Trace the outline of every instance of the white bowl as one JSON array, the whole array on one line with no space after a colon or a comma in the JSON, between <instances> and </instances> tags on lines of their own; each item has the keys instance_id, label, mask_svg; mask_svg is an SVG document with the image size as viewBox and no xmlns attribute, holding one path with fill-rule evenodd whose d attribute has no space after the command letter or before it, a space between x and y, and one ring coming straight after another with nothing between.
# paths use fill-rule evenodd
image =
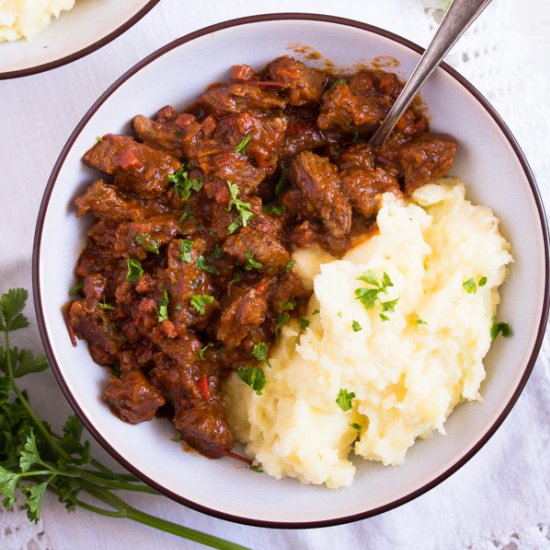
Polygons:
<instances>
[{"instance_id":1,"label":"white bowl","mask_svg":"<svg viewBox=\"0 0 550 550\"><path fill-rule=\"evenodd\" d=\"M340 66L349 66L381 56L391 56L401 61L397 71L405 79L419 59L420 48L401 38L368 25L332 17L297 14L277 14L230 21L198 31L173 42L144 59L112 85L89 110L64 147L49 180L38 219L33 262L35 304L46 352L64 393L89 430L111 454L136 475L166 495L186 505L215 516L254 525L282 527L326 526L359 519L393 508L423 493L453 473L479 450L506 417L527 381L540 347L548 312L549 257L548 236L544 213L533 176L513 136L485 99L450 67L439 68L421 92L430 110L432 130L450 133L459 141L459 151L452 173L467 182L467 195L475 202L490 206L502 221L502 233L512 244L515 261L502 291L499 318L513 324L514 337L496 340L486 359L488 375L481 388L485 402L459 405L446 424L448 433L415 443L401 467L387 467L367 462L359 464L355 482L349 488L337 490L303 485L292 479L278 480L251 471L232 459L211 460L182 451L171 439L173 430L167 421L157 420L134 426L119 421L99 398L107 374L90 359L85 343L72 348L61 312L73 279L73 268L84 241L87 223L75 217L73 199L93 180L93 173L80 162L83 154L103 133L128 131L131 118L137 113L151 115L167 103L183 109L210 83L225 79L232 64L246 63L259 68L297 43L308 45Z\"/></svg>"},{"instance_id":2,"label":"white bowl","mask_svg":"<svg viewBox=\"0 0 550 550\"><path fill-rule=\"evenodd\" d=\"M0 42L0 79L4 79L25 76L48 70L73 61L94 51L119 36L137 22L157 4L160 0L119 0L115 2L108 0L77 0L72 10L61 13L59 19L53 18L49 26L30 39L22 39L12 42Z\"/></svg>"}]
</instances>

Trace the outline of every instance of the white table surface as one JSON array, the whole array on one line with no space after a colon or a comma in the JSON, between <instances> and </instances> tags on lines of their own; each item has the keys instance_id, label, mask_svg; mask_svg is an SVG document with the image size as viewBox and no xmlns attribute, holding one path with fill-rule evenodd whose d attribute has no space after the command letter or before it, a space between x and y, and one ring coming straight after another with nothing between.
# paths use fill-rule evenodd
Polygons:
<instances>
[{"instance_id":1,"label":"white table surface","mask_svg":"<svg viewBox=\"0 0 550 550\"><path fill-rule=\"evenodd\" d=\"M116 78L144 56L178 36L219 21L262 12L298 11L326 13L364 20L376 25L385 20L385 9L403 13L404 7L419 0L387 0L379 3L372 0L285 0L275 1L163 0L145 18L119 38L96 52L67 66L29 77L0 82L0 292L15 285L31 288L30 265L34 227L42 193L53 165L71 131L93 102ZM62 506L51 496L46 499L41 526L43 532L28 548L50 548L54 550L69 548L91 549L126 548L194 548L198 546L139 525L128 529L127 521L98 517L82 510L68 515ZM256 548L261 538L263 548L325 548L328 539L332 546L344 548L368 548L369 519L353 525L309 531L308 539L300 538L292 531L272 531L269 538L262 529L232 524L208 517L158 497L131 495L128 500L145 511ZM515 4L510 28L528 37L532 49L525 66L525 77L532 67L545 73L550 83L550 0L524 0ZM55 424L71 412L51 374L47 372L35 377L38 382L30 387L32 401L43 416ZM460 483L460 476L467 476L497 439L506 435L501 429L484 449L446 483ZM438 514L437 495L439 488L434 488L432 496L424 496L404 506L425 508L429 528L429 514ZM419 40L419 34L409 28L404 15L389 28L414 40ZM27 344L38 351L40 345L35 325L28 334ZM0 515L0 529L6 528L12 520L8 513ZM379 542L377 547L396 548L389 538L384 545ZM503 493L502 507L514 495ZM413 528L396 522L396 529ZM97 456L104 458L104 452L96 447ZM514 411L504 425L513 422ZM550 522L550 510L546 510L546 522ZM392 521L391 511L384 520ZM520 397L517 407L524 406Z\"/></svg>"}]
</instances>

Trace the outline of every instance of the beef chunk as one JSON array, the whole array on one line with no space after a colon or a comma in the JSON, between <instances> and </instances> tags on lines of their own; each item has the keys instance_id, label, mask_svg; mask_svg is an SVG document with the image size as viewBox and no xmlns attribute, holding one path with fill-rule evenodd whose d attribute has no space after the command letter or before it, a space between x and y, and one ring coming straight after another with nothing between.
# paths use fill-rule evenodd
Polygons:
<instances>
[{"instance_id":1,"label":"beef chunk","mask_svg":"<svg viewBox=\"0 0 550 550\"><path fill-rule=\"evenodd\" d=\"M151 215L164 212L167 209L157 201L145 201L138 199L125 197L114 186L107 184L104 180L100 179L92 184L83 195L74 200L77 207L77 216L80 217L85 215L90 212L102 219L113 221L136 220Z\"/></svg>"},{"instance_id":2,"label":"beef chunk","mask_svg":"<svg viewBox=\"0 0 550 550\"><path fill-rule=\"evenodd\" d=\"M291 173L293 180L316 210L330 234L338 238L345 236L351 229L351 207L348 200L341 191L336 167L325 158L310 152L302 152L291 162Z\"/></svg>"},{"instance_id":3,"label":"beef chunk","mask_svg":"<svg viewBox=\"0 0 550 550\"><path fill-rule=\"evenodd\" d=\"M364 127L368 130L372 130L382 122L392 105L392 101L384 97L376 96L361 96L355 95L347 84L342 82L337 84L334 88L326 92L323 96L319 115L316 122L321 130L336 129L349 132L356 127Z\"/></svg>"},{"instance_id":4,"label":"beef chunk","mask_svg":"<svg viewBox=\"0 0 550 550\"><path fill-rule=\"evenodd\" d=\"M218 321L216 332L217 339L224 343L225 347L232 348L238 346L248 333L254 328L259 326L264 322L267 309L267 305L265 297L265 290L258 290L255 288L251 288L243 292L239 289L232 288L232 292L227 297L226 303L221 303L224 307L221 315Z\"/></svg>"},{"instance_id":5,"label":"beef chunk","mask_svg":"<svg viewBox=\"0 0 550 550\"><path fill-rule=\"evenodd\" d=\"M321 72L309 67L303 63L288 56L282 56L271 62L266 68L266 72L272 80L282 83L289 100L289 105L300 106L319 102L321 98L323 87L324 77Z\"/></svg>"},{"instance_id":6,"label":"beef chunk","mask_svg":"<svg viewBox=\"0 0 550 550\"><path fill-rule=\"evenodd\" d=\"M342 151L337 161L338 169L342 171L352 168L362 168L368 170L374 169L374 153L371 146L366 142L362 141L351 145Z\"/></svg>"},{"instance_id":7,"label":"beef chunk","mask_svg":"<svg viewBox=\"0 0 550 550\"><path fill-rule=\"evenodd\" d=\"M287 128L280 151L280 157L292 157L303 151L316 149L326 144L327 140L323 132L319 129L314 121L302 118L298 116L289 116Z\"/></svg>"},{"instance_id":8,"label":"beef chunk","mask_svg":"<svg viewBox=\"0 0 550 550\"><path fill-rule=\"evenodd\" d=\"M287 264L290 258L287 251L276 239L265 233L251 229L247 227L240 230L237 234L231 235L227 238L222 248L224 252L235 258L242 264L246 266L249 262L247 253L256 261L262 265L260 270L272 268L276 270L283 269Z\"/></svg>"},{"instance_id":9,"label":"beef chunk","mask_svg":"<svg viewBox=\"0 0 550 550\"><path fill-rule=\"evenodd\" d=\"M137 115L132 122L133 129L143 143L152 147L164 149L173 156L181 160L183 157L183 150L182 145L184 133L182 128L178 123L178 117L160 120L153 120L141 115Z\"/></svg>"},{"instance_id":10,"label":"beef chunk","mask_svg":"<svg viewBox=\"0 0 550 550\"><path fill-rule=\"evenodd\" d=\"M381 168L371 169L355 168L351 168L340 173L343 193L349 198L354 209L367 218L376 215L380 207L381 197L383 193L390 191L400 193L399 183L395 177Z\"/></svg>"},{"instance_id":11,"label":"beef chunk","mask_svg":"<svg viewBox=\"0 0 550 550\"><path fill-rule=\"evenodd\" d=\"M91 149L84 155L83 159L86 164L105 173L114 175L114 182L121 190L133 193L144 198L151 198L160 196L165 190L168 185L168 176L180 168L180 162L171 155L137 142L128 136L107 134Z\"/></svg>"},{"instance_id":12,"label":"beef chunk","mask_svg":"<svg viewBox=\"0 0 550 550\"><path fill-rule=\"evenodd\" d=\"M140 370L132 370L125 373L119 378L112 376L109 379L102 396L103 400L108 404L114 414L124 421L134 424L153 419L158 409L165 404L165 399L149 382Z\"/></svg>"},{"instance_id":13,"label":"beef chunk","mask_svg":"<svg viewBox=\"0 0 550 550\"><path fill-rule=\"evenodd\" d=\"M456 152L456 141L449 135L425 133L414 138L403 145L397 152L399 161L403 169L405 182L405 193L410 194L417 188L444 175L451 169Z\"/></svg>"},{"instance_id":14,"label":"beef chunk","mask_svg":"<svg viewBox=\"0 0 550 550\"><path fill-rule=\"evenodd\" d=\"M268 88L242 81L229 81L229 82L212 86L205 92L198 97L198 102L209 111L219 116L246 111L252 112L277 111L282 110L285 106L285 101L280 96L278 92L271 88Z\"/></svg>"}]
</instances>

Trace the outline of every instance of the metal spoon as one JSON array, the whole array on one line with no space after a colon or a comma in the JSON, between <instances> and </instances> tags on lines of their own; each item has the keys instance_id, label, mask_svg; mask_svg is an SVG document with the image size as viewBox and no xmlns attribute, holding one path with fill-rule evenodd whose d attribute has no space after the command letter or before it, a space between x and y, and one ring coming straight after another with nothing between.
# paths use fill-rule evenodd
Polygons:
<instances>
[{"instance_id":1,"label":"metal spoon","mask_svg":"<svg viewBox=\"0 0 550 550\"><path fill-rule=\"evenodd\" d=\"M387 139L399 119L404 113L411 103L420 88L440 63L451 48L490 2L492 0L453 0L446 14L428 47L425 51L408 81L385 118L381 125L368 142L374 147L381 146Z\"/></svg>"}]
</instances>

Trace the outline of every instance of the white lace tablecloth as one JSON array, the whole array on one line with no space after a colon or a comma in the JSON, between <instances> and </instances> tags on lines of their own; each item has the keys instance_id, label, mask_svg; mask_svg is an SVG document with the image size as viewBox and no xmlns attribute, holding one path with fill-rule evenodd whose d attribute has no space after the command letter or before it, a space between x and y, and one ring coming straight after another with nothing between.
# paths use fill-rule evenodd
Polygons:
<instances>
[{"instance_id":1,"label":"white lace tablecloth","mask_svg":"<svg viewBox=\"0 0 550 550\"><path fill-rule=\"evenodd\" d=\"M380 516L349 525L315 530L271 530L232 524L189 510L163 497L130 495L127 500L148 512L254 548L277 549L312 549L357 548L388 549L550 549L549 533L550 519L550 343L548 332L543 350L526 389L502 427L477 455L449 479L416 500ZM164 0L145 18L117 40L91 55L59 69L22 79L0 82L0 291L12 286L30 286L30 264L34 226L42 192L55 159L76 123L102 91L139 59L176 37L217 21L263 12L299 11L335 14L385 27L425 46L431 35L434 18L425 13L421 0L263 0L221 0ZM550 0L496 0L451 53L447 60L472 81L491 101L515 133L537 177L546 204L550 205L550 112L547 106L550 93ZM108 519L81 510L69 515L53 496L48 496L38 525L28 523L24 511L0 512L0 548L38 550L131 548L135 550L198 547L194 544L123 520ZM30 398L43 416L56 426L70 411L49 371L29 382ZM38 350L39 342L35 326L22 343ZM546 55L528 49L530 42L546 46ZM97 446L95 452L108 460Z\"/></svg>"}]
</instances>

